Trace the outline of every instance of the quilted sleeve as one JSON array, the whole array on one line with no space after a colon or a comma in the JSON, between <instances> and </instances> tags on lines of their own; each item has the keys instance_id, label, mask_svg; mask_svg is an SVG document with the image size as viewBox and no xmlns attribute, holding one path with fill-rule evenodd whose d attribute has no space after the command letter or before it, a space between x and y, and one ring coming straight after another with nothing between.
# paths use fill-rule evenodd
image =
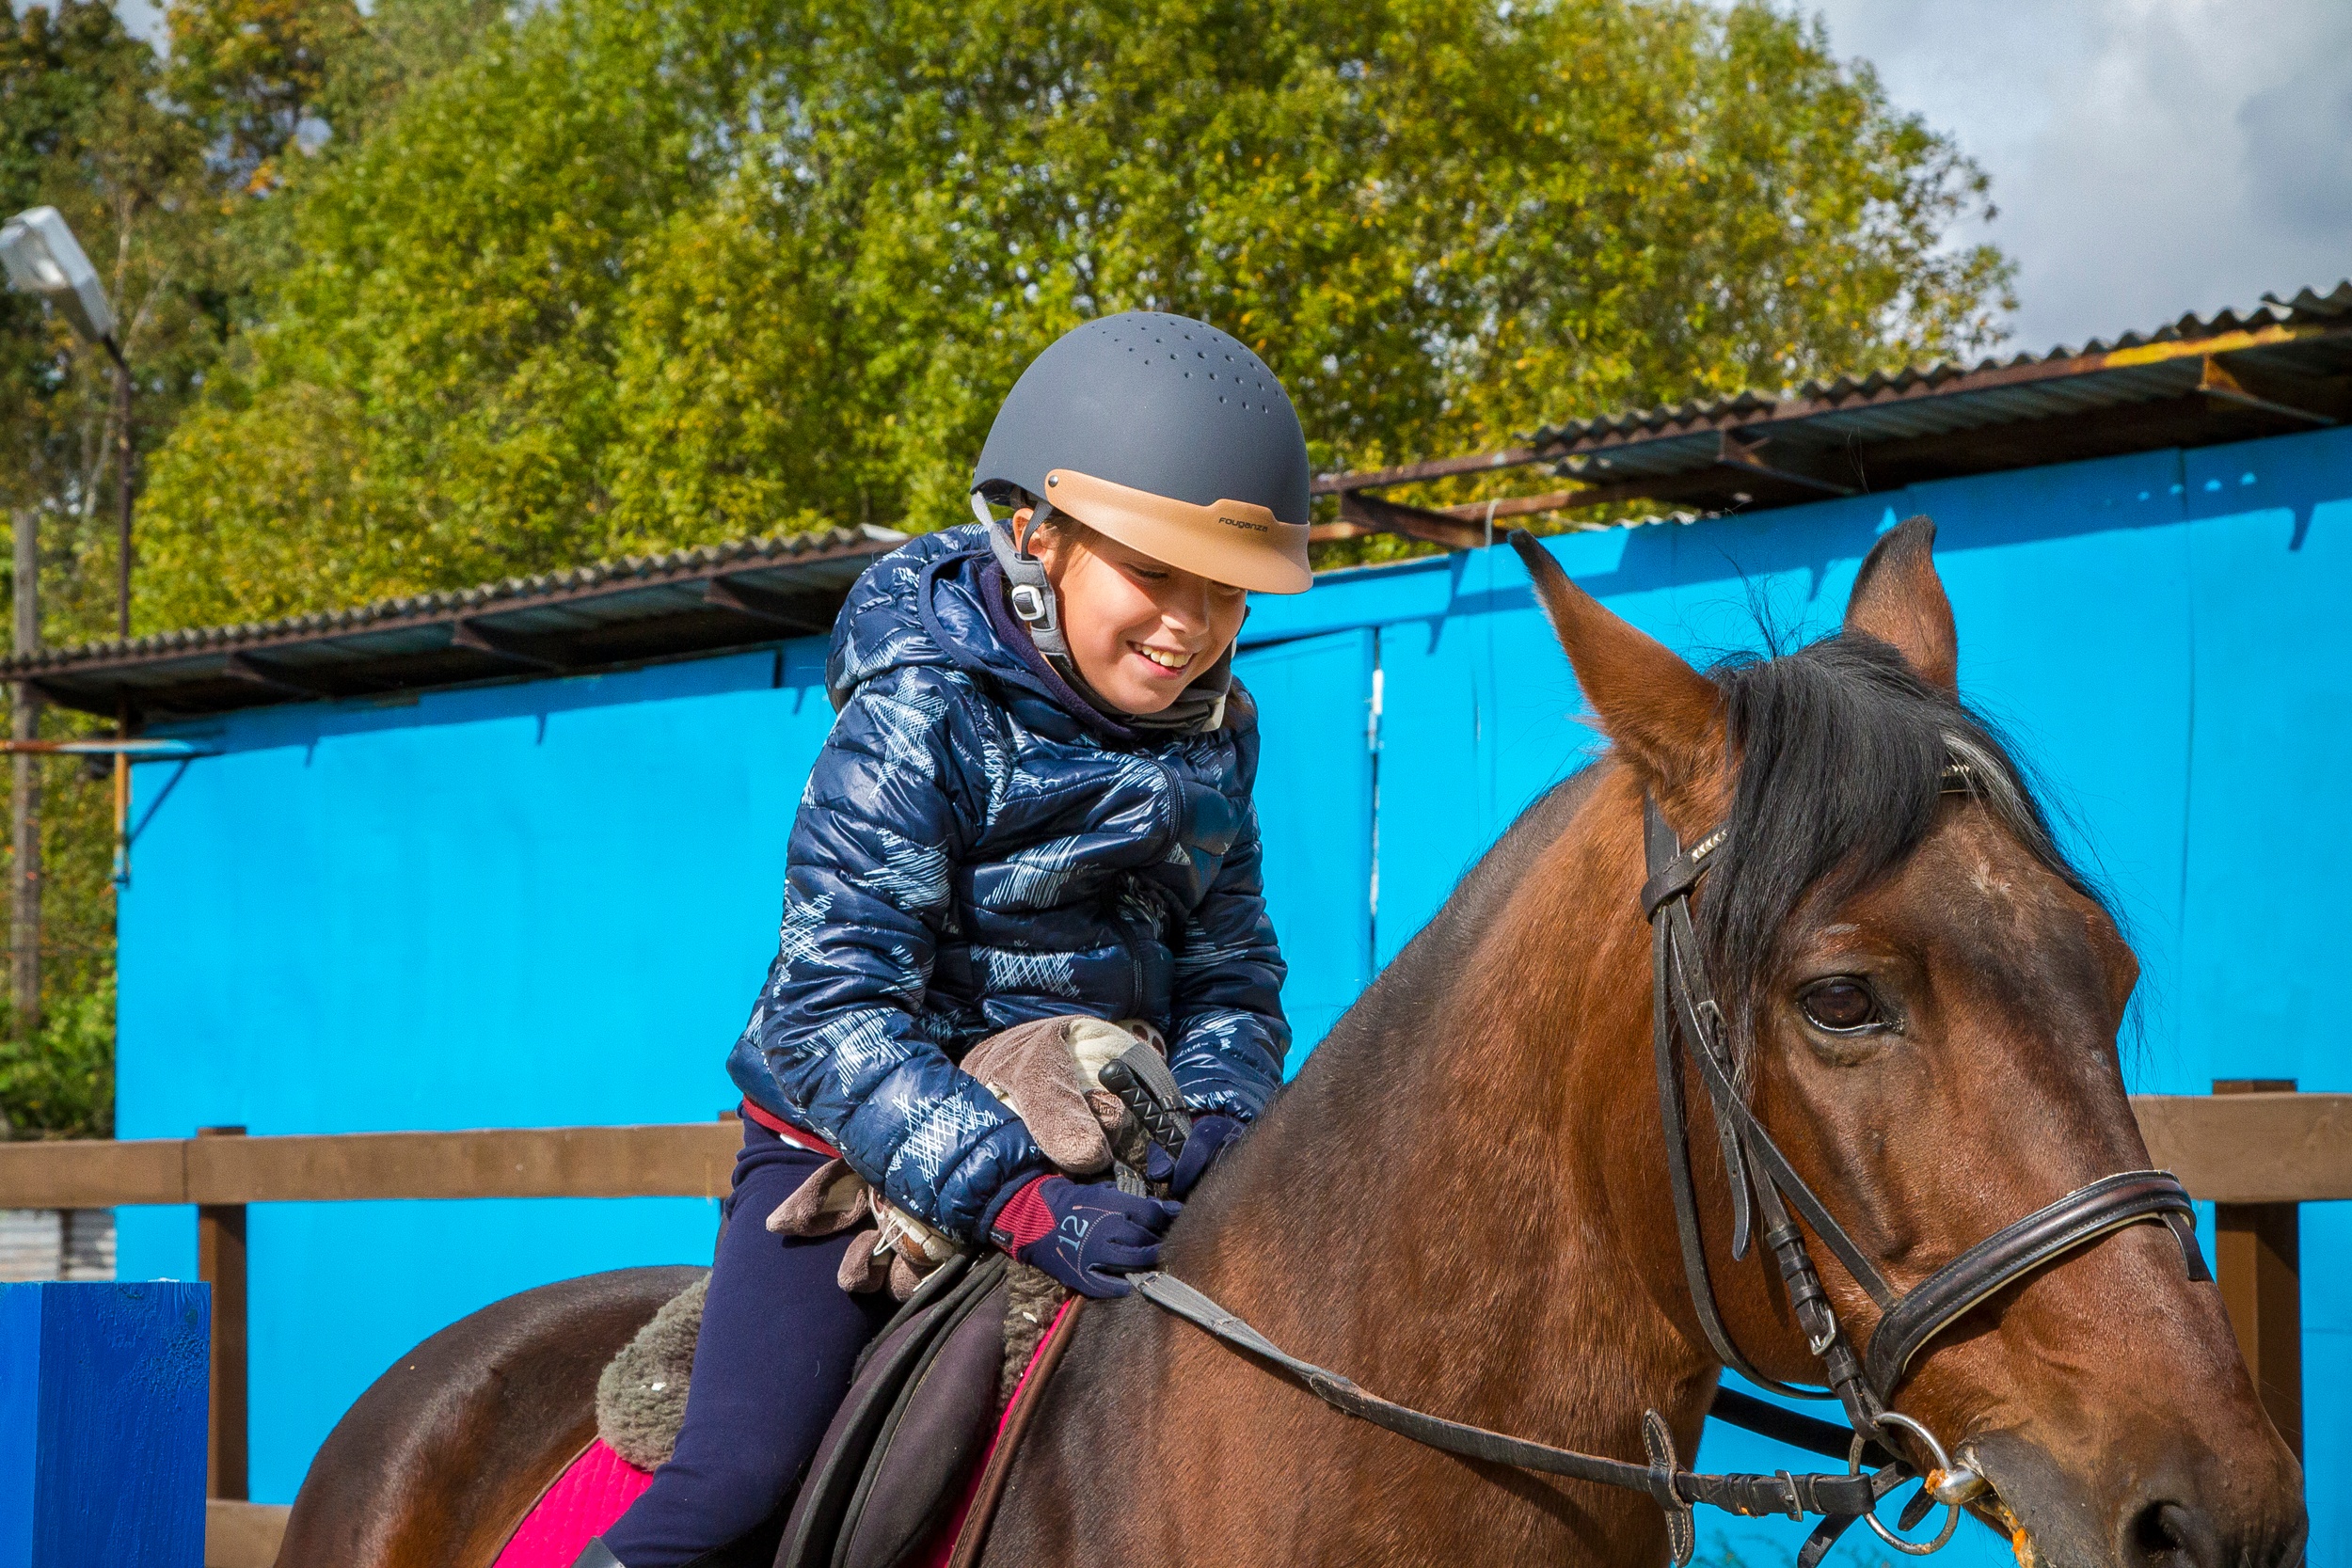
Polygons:
<instances>
[{"instance_id":1,"label":"quilted sleeve","mask_svg":"<svg viewBox=\"0 0 2352 1568\"><path fill-rule=\"evenodd\" d=\"M1286 971L1263 895L1262 847L1253 803L1206 895L1185 922L1176 952L1171 1069L1192 1110L1222 1112L1248 1121L1256 1117L1278 1086L1291 1037L1279 994Z\"/></svg>"},{"instance_id":2,"label":"quilted sleeve","mask_svg":"<svg viewBox=\"0 0 2352 1568\"><path fill-rule=\"evenodd\" d=\"M961 678L933 666L905 666L861 685L844 705L812 771L791 835L780 945L747 1032L786 1100L897 1206L961 1241L978 1243L986 1208L1002 1189L1052 1168L1021 1121L924 1033L921 1009L942 928L951 914L951 876L987 816L989 739Z\"/></svg>"}]
</instances>

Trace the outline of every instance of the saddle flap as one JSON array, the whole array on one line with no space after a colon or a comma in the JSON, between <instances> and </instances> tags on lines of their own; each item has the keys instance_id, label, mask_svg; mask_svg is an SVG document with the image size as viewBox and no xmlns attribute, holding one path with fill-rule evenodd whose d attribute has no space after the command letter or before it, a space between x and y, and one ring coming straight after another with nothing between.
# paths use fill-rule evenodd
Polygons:
<instances>
[{"instance_id":1,"label":"saddle flap","mask_svg":"<svg viewBox=\"0 0 2352 1568\"><path fill-rule=\"evenodd\" d=\"M1005 1357L1005 1321L1010 1285L1000 1280L937 1337L884 1420L841 1527L832 1568L898 1568L932 1539L953 1513L972 1466L988 1445L996 1412L996 1398Z\"/></svg>"},{"instance_id":2,"label":"saddle flap","mask_svg":"<svg viewBox=\"0 0 2352 1568\"><path fill-rule=\"evenodd\" d=\"M941 1338L1002 1281L1007 1266L1000 1254L970 1265L961 1255L933 1275L861 1357L850 1392L828 1427L792 1506L775 1568L831 1568L846 1518L878 1439L907 1386L928 1362Z\"/></svg>"}]
</instances>

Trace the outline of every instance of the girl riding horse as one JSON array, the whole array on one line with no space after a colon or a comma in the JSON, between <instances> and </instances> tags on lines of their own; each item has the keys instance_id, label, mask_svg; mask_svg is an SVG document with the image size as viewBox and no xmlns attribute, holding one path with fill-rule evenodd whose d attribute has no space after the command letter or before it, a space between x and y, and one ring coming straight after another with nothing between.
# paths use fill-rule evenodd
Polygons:
<instances>
[{"instance_id":1,"label":"girl riding horse","mask_svg":"<svg viewBox=\"0 0 2352 1568\"><path fill-rule=\"evenodd\" d=\"M777 1513L818 1444L862 1347L888 1317L888 1296L847 1294L836 1280L850 1239L772 1236L759 1224L829 1159L842 1158L895 1212L955 1244L999 1246L1082 1295L1124 1295L1123 1272L1151 1266L1176 1203L1057 1175L1017 1114L957 1064L982 1038L1036 1020L1079 1014L1157 1032L1195 1124L1180 1158L1156 1173L1178 1200L1275 1089L1289 1039L1278 995L1284 971L1261 893L1254 705L1231 671L1248 593L1305 591L1309 462L1295 414L1274 374L1236 339L1184 317L1135 311L1081 325L1038 356L1001 407L973 478L977 523L925 537L877 562L854 586L834 633L827 686L839 715L814 768L790 838L780 947L728 1066L743 1095L744 1141L713 1267L676 1452L635 1505L579 1559L581 1568L682 1568L749 1536Z\"/></svg>"}]
</instances>

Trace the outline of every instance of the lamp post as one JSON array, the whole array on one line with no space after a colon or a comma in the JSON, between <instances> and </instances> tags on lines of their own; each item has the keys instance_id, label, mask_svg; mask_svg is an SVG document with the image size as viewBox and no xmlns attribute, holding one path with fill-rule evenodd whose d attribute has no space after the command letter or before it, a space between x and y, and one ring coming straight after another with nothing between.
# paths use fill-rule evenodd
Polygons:
<instances>
[{"instance_id":1,"label":"lamp post","mask_svg":"<svg viewBox=\"0 0 2352 1568\"><path fill-rule=\"evenodd\" d=\"M120 639L129 640L134 496L133 388L129 368L118 336L117 317L98 276L62 215L54 207L42 206L22 212L0 228L0 260L11 287L41 297L67 319L81 337L104 348L113 365L118 469L118 628ZM119 751L114 761L115 879L119 885L127 877L128 754ZM118 714L118 738L128 740L130 717L127 702Z\"/></svg>"},{"instance_id":2,"label":"lamp post","mask_svg":"<svg viewBox=\"0 0 2352 1568\"><path fill-rule=\"evenodd\" d=\"M0 261L13 288L42 297L62 313L81 337L104 348L114 367L118 459L118 635L129 639L133 491L132 386L128 366L117 336L117 320L98 276L60 213L46 205L23 212L0 228Z\"/></svg>"}]
</instances>

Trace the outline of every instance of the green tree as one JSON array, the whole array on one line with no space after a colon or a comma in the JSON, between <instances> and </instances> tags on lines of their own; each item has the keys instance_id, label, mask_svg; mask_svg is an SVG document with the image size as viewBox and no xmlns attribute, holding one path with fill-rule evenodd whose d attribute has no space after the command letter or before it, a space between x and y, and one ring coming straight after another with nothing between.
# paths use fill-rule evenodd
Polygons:
<instances>
[{"instance_id":1,"label":"green tree","mask_svg":"<svg viewBox=\"0 0 2352 1568\"><path fill-rule=\"evenodd\" d=\"M90 252L119 309L118 334L135 368L148 429L167 423L219 342L222 325L198 281L206 269L206 189L199 137L158 102L162 76L151 49L127 35L106 6L64 0L54 8L11 12L0 31L0 200L8 213L42 202L59 207ZM52 641L110 635L114 625L116 417L107 359L36 302L11 293L0 299L0 490L11 514L38 519L45 633ZM112 901L107 882L110 789L75 768L54 764L44 768L42 1031L26 1050L0 1050L0 1104L18 1126L55 1132L102 1132L111 1117Z\"/></svg>"},{"instance_id":2,"label":"green tree","mask_svg":"<svg viewBox=\"0 0 2352 1568\"><path fill-rule=\"evenodd\" d=\"M96 0L57 0L0 14L0 214L43 203L60 208L103 276L135 379L135 444L148 451L169 431L215 367L233 325L256 323L254 279L285 265L287 199L304 177L332 161L299 157L296 147L352 144L410 87L459 58L472 34L501 12L476 0L385 0L363 18L349 0L183 0L166 12L174 50L168 65ZM112 636L116 619L115 417L108 362L35 300L0 293L0 503L38 519L45 641L56 644ZM0 1048L0 1109L20 1127L47 1132L102 1132L111 1120L112 897L110 786L61 762L46 766L43 818L43 1032L28 1051ZM56 714L49 729L91 729L93 721ZM136 592L153 580L142 563Z\"/></svg>"},{"instance_id":3,"label":"green tree","mask_svg":"<svg viewBox=\"0 0 2352 1568\"><path fill-rule=\"evenodd\" d=\"M405 98L288 206L293 263L154 467L152 626L242 619L730 536L866 520L932 528L962 517L962 479L997 399L1030 354L1085 315L1142 305L1204 316L1257 344L1294 388L1319 464L1355 467L1502 442L1540 421L1971 349L1992 338L2009 274L1993 249L1944 246L1955 220L1985 204L1984 177L1946 140L1890 106L1867 68L1838 63L1818 27L1762 5L1568 0L1531 6L1439 0L1117 0L844 8L824 0L717 0L690 7L565 0L485 27L464 61Z\"/></svg>"}]
</instances>

